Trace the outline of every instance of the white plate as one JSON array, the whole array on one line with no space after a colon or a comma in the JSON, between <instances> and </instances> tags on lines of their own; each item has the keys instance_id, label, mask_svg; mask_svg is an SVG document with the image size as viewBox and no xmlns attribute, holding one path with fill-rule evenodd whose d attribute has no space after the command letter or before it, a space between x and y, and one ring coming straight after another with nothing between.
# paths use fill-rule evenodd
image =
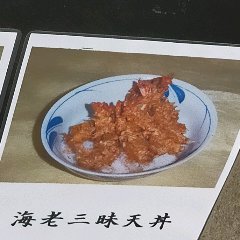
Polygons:
<instances>
[{"instance_id":1,"label":"white plate","mask_svg":"<svg viewBox=\"0 0 240 240\"><path fill-rule=\"evenodd\" d=\"M72 155L66 153L65 146L63 140L63 133L67 133L70 126L76 125L85 120L89 119L87 110L84 104L89 104L93 102L111 102L115 103L119 100L124 100L125 95L131 87L133 82L140 79L145 80L157 77L156 75L135 74L129 75L116 76L97 80L79 87L71 91L56 102L47 113L42 124L41 131L41 137L43 145L50 156L55 160L70 170L82 176L97 180L117 180L134 178L151 174L156 173L184 162L201 151L209 141L215 132L217 125L217 115L215 107L211 101L202 91L191 85L181 80L174 79L168 90L165 94L170 102L174 103L179 111L179 122L184 123L187 128L186 136L190 139L190 143L186 147L182 153L176 157L174 156L162 156L155 158L151 164L146 167L143 171L134 173L124 172L121 173L121 169L116 169L116 173L96 172L80 168L75 162Z\"/></svg>"}]
</instances>

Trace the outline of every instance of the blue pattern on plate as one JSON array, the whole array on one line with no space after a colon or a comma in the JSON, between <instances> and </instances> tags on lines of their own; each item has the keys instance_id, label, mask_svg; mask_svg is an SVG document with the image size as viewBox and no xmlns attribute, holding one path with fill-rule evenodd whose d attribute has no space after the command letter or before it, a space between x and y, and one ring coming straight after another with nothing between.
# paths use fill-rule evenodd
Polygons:
<instances>
[{"instance_id":1,"label":"blue pattern on plate","mask_svg":"<svg viewBox=\"0 0 240 240\"><path fill-rule=\"evenodd\" d=\"M165 90L164 96L167 98L169 95L169 90L167 90L166 92Z\"/></svg>"},{"instance_id":2,"label":"blue pattern on plate","mask_svg":"<svg viewBox=\"0 0 240 240\"><path fill-rule=\"evenodd\" d=\"M197 148L192 150L189 154L193 153L195 151L200 148L207 138L209 134L211 127L212 122L210 112L207 106L201 98L197 95L191 91L182 87L181 87L177 85L176 85L177 87L189 92L199 99L205 107L205 115L200 128L199 131L202 128L207 118L207 114L209 117L209 123L210 121L208 128L208 130L205 137L201 143Z\"/></svg>"},{"instance_id":3,"label":"blue pattern on plate","mask_svg":"<svg viewBox=\"0 0 240 240\"><path fill-rule=\"evenodd\" d=\"M175 84L171 84L170 86L171 88L170 90L173 90L177 97L179 103L182 103L184 101L185 97L185 93L179 86ZM169 97L169 93L169 89L166 91L165 91L164 95L165 97Z\"/></svg>"},{"instance_id":4,"label":"blue pattern on plate","mask_svg":"<svg viewBox=\"0 0 240 240\"><path fill-rule=\"evenodd\" d=\"M185 98L185 94L183 90L177 85L173 84L170 85L170 86L174 91L175 92L178 99L179 103L182 103L183 102Z\"/></svg>"},{"instance_id":5,"label":"blue pattern on plate","mask_svg":"<svg viewBox=\"0 0 240 240\"><path fill-rule=\"evenodd\" d=\"M50 117L48 124L47 123L46 134L46 138L50 148L52 151L54 143L57 136L57 132L55 131L51 131L55 128L63 123L63 118L61 116L57 116L51 119Z\"/></svg>"},{"instance_id":6,"label":"blue pattern on plate","mask_svg":"<svg viewBox=\"0 0 240 240\"><path fill-rule=\"evenodd\" d=\"M49 135L48 142L50 149L53 150L54 143L57 136L57 132L56 131L52 131Z\"/></svg>"},{"instance_id":7,"label":"blue pattern on plate","mask_svg":"<svg viewBox=\"0 0 240 240\"><path fill-rule=\"evenodd\" d=\"M55 117L51 119L50 120L48 123L47 127L46 132L50 132L48 131L60 124L64 122L63 121L62 117L58 116Z\"/></svg>"}]
</instances>

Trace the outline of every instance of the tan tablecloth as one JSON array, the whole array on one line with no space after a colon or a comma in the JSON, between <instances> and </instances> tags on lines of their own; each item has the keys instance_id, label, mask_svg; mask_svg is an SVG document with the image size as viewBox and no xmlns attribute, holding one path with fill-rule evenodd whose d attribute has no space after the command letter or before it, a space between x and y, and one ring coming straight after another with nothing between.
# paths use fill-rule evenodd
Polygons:
<instances>
[{"instance_id":1,"label":"tan tablecloth","mask_svg":"<svg viewBox=\"0 0 240 240\"><path fill-rule=\"evenodd\" d=\"M225 164L240 125L240 94L240 83L239 79L240 73L240 63L236 61L164 56L97 52L56 49L47 49L35 48L32 52L24 80L5 149L0 166L0 181L7 182L35 182L58 183L83 183L106 184L144 185L155 186L181 186L204 187L214 187ZM53 160L43 149L40 139L40 128L42 120L52 103L68 91L86 82L110 76L133 73L160 74L174 73L176 78L186 81L201 89L207 89L206 93L212 98L218 112L219 122L217 131L214 138L204 151L192 159L181 165L148 177L132 180L117 182L98 182L78 177L67 171Z\"/></svg>"}]
</instances>

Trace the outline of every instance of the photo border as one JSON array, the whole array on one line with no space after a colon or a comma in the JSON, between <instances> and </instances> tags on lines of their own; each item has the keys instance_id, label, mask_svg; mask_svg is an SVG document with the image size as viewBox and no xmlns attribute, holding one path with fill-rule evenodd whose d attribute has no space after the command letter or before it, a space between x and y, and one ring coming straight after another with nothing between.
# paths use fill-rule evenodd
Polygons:
<instances>
[{"instance_id":1,"label":"photo border","mask_svg":"<svg viewBox=\"0 0 240 240\"><path fill-rule=\"evenodd\" d=\"M0 39L0 43L4 47L3 52L1 58L0 67L3 67L3 72L0 73L0 78L4 80L0 83L0 141L1 139L2 133L4 129L5 124L4 117L6 113L8 110L6 102L8 97L9 97L7 93L9 87L10 87L14 73L13 74L14 66L17 64L15 60L16 60L21 39L21 35L22 35L20 31L15 29L4 29L0 28L0 35L2 39Z\"/></svg>"},{"instance_id":2,"label":"photo border","mask_svg":"<svg viewBox=\"0 0 240 240\"><path fill-rule=\"evenodd\" d=\"M201 42L184 41L160 39L144 38L121 37L117 36L110 36L86 34L59 33L35 31L28 34L28 36L24 43L17 71L11 93L8 103L7 116L5 120L5 126L1 140L0 151L0 156L1 156L6 142L12 119L18 99L21 87L27 67L28 61L33 47L75 49L79 49L91 51L108 51L117 52L119 51L113 51L115 47L110 44L106 44L105 40L111 42L116 40L119 44L123 41L131 41L132 45L127 47L131 50L126 53L141 53L161 55L176 56L199 57L235 60L240 60L240 50L239 45L229 44L221 44ZM218 180L216 186L212 189L213 197L213 204L211 203L211 209L208 216L209 217L212 210L234 164L240 148L240 132L238 132L235 142L232 148L231 152ZM65 46L70 42L60 39L65 36L67 38L72 38L73 45L71 48ZM81 48L76 48L76 46L80 46L79 39L88 41L83 42ZM149 43L152 50L150 52L145 48ZM97 38L100 42L95 45L92 45ZM46 38L46 42L39 38L39 36ZM169 45L175 46L169 52ZM159 50L156 46L160 44L162 46ZM119 52L122 52L121 47L125 48L121 44ZM38 39L39 43L32 44ZM135 51L136 40L138 44ZM139 43L141 46L141 51L139 51ZM48 47L43 45L48 42ZM210 56L206 57L206 52ZM56 40L59 36L60 41ZM176 54L170 54L171 51ZM204 224L206 225L207 218Z\"/></svg>"}]
</instances>

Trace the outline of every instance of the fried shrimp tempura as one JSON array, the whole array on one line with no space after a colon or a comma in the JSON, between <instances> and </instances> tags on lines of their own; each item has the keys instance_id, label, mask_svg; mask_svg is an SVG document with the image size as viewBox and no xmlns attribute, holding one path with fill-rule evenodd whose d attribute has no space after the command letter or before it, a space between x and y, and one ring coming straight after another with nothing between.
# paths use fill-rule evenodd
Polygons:
<instances>
[{"instance_id":1,"label":"fried shrimp tempura","mask_svg":"<svg viewBox=\"0 0 240 240\"><path fill-rule=\"evenodd\" d=\"M185 136L186 128L184 124L178 122L178 112L173 104L169 102L164 95L172 81L172 78L168 76L154 78L150 80L141 80L133 83L132 87L128 92L123 101L118 101L116 105L98 102L91 103L91 107L94 113L92 119L71 127L68 134L64 137L66 144L75 155L79 166L89 170L100 171L104 168L111 165L120 155L126 156L126 161L134 163L145 164L149 163L157 156L165 154L175 155L180 153L184 148L188 141Z\"/></svg>"}]
</instances>

